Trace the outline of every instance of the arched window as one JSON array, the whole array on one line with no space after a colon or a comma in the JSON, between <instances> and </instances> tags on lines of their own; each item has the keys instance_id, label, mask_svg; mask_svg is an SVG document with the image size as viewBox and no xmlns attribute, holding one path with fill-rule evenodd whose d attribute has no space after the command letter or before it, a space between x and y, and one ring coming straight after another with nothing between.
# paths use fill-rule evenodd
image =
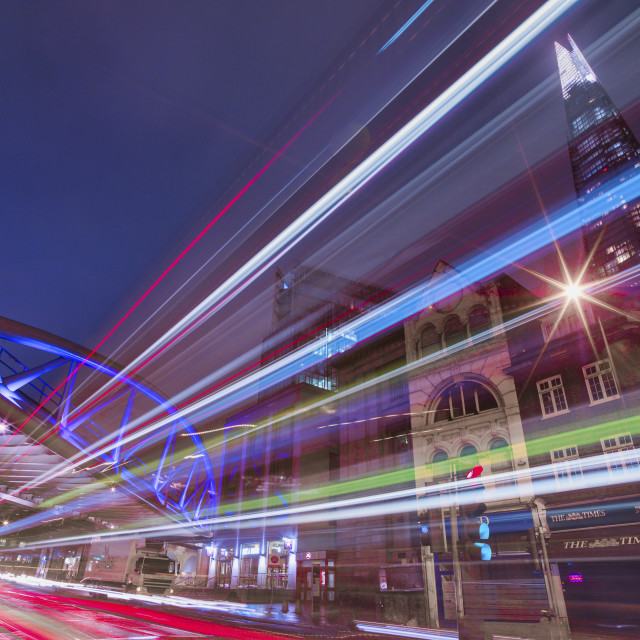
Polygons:
<instances>
[{"instance_id":1,"label":"arched window","mask_svg":"<svg viewBox=\"0 0 640 640\"><path fill-rule=\"evenodd\" d=\"M434 326L430 324L426 325L421 334L420 340L421 348L422 357L435 353L440 350L441 347L440 338Z\"/></svg>"},{"instance_id":2,"label":"arched window","mask_svg":"<svg viewBox=\"0 0 640 640\"><path fill-rule=\"evenodd\" d=\"M492 441L489 448L490 450L491 472L509 471L513 469L508 442L503 438L497 438Z\"/></svg>"},{"instance_id":3,"label":"arched window","mask_svg":"<svg viewBox=\"0 0 640 640\"><path fill-rule=\"evenodd\" d=\"M491 444L490 445L490 451L497 450L508 447L508 445L507 441L503 438L498 438L494 440L493 440Z\"/></svg>"},{"instance_id":4,"label":"arched window","mask_svg":"<svg viewBox=\"0 0 640 640\"><path fill-rule=\"evenodd\" d=\"M451 316L446 322L443 329L444 345L445 347L449 347L466 339L466 334L464 325L458 316Z\"/></svg>"},{"instance_id":5,"label":"arched window","mask_svg":"<svg viewBox=\"0 0 640 640\"><path fill-rule=\"evenodd\" d=\"M460 457L463 457L477 455L477 450L475 446L468 444L467 443L462 449L460 453Z\"/></svg>"},{"instance_id":6,"label":"arched window","mask_svg":"<svg viewBox=\"0 0 640 640\"><path fill-rule=\"evenodd\" d=\"M470 334L472 337L486 330L490 327L490 318L488 310L483 306L479 306L474 308L469 317L469 326Z\"/></svg>"},{"instance_id":7,"label":"arched window","mask_svg":"<svg viewBox=\"0 0 640 640\"><path fill-rule=\"evenodd\" d=\"M453 384L445 389L440 395L434 405L434 422L446 421L480 413L498 408L498 403L492 392L483 385L472 381L465 381Z\"/></svg>"},{"instance_id":8,"label":"arched window","mask_svg":"<svg viewBox=\"0 0 640 640\"><path fill-rule=\"evenodd\" d=\"M447 476L450 472L450 468L447 463L448 459L448 454L442 450L438 450L434 455L432 460L433 464L433 476L436 477L441 476L439 477Z\"/></svg>"},{"instance_id":9,"label":"arched window","mask_svg":"<svg viewBox=\"0 0 640 640\"><path fill-rule=\"evenodd\" d=\"M448 455L445 451L441 450L439 450L434 454L433 459L433 463L435 464L443 462L447 460L448 460Z\"/></svg>"}]
</instances>

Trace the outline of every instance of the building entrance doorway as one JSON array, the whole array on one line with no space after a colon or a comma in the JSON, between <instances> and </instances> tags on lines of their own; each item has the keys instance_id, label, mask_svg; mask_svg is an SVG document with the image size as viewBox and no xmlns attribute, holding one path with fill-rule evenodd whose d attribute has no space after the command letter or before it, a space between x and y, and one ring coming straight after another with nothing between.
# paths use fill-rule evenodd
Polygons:
<instances>
[{"instance_id":1,"label":"building entrance doorway","mask_svg":"<svg viewBox=\"0 0 640 640\"><path fill-rule=\"evenodd\" d=\"M326 562L317 561L307 566L299 566L297 570L297 582L300 598L304 602L313 602L314 604L323 604L335 601L335 566L328 566Z\"/></svg>"}]
</instances>

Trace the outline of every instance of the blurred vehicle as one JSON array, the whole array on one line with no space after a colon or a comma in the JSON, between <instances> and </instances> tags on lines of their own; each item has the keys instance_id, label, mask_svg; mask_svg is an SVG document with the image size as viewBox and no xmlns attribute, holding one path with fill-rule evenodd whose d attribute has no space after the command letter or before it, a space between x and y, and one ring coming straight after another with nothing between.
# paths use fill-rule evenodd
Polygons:
<instances>
[{"instance_id":1,"label":"blurred vehicle","mask_svg":"<svg viewBox=\"0 0 640 640\"><path fill-rule=\"evenodd\" d=\"M180 563L172 559L163 551L144 547L138 548L134 541L92 542L84 577L81 584L101 590L123 591L126 593L171 594Z\"/></svg>"}]
</instances>

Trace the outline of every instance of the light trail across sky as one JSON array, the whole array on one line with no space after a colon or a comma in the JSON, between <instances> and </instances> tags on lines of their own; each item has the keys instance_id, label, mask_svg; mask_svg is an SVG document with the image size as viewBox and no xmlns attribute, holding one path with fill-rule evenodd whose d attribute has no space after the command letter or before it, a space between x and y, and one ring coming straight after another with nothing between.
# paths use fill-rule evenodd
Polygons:
<instances>
[{"instance_id":1,"label":"light trail across sky","mask_svg":"<svg viewBox=\"0 0 640 640\"><path fill-rule=\"evenodd\" d=\"M435 0L427 0L410 18L380 49L378 52L378 54L385 50L399 38Z\"/></svg>"},{"instance_id":2,"label":"light trail across sky","mask_svg":"<svg viewBox=\"0 0 640 640\"><path fill-rule=\"evenodd\" d=\"M297 220L270 242L233 275L217 288L170 329L124 368L116 378L121 379L131 374L169 343L177 344L176 337L183 338L203 321L210 318L212 313L218 312L313 231L345 202L354 196L374 177L431 129L516 56L537 37L576 4L579 0L549 0L477 63L444 91L408 123L301 215Z\"/></svg>"},{"instance_id":3,"label":"light trail across sky","mask_svg":"<svg viewBox=\"0 0 640 640\"><path fill-rule=\"evenodd\" d=\"M338 497L365 492L370 496L372 490L387 491L392 487L422 482L422 478L417 478L414 469L402 467L382 473L353 478L336 483L303 489L284 495L285 502L299 505L320 500L334 500ZM521 445L510 445L505 448L511 459L541 455L562 447L568 439L577 446L586 446L598 442L612 433L629 433L640 436L640 423L636 417L617 419L614 413L613 420L588 427L579 427L571 431L540 437L526 442L526 452ZM9 524L3 528L4 534L34 526L50 518L60 517L61 513L51 507L67 500L63 507L65 512L75 510L84 511L102 501L112 499L112 495L103 481L70 491L44 503L42 512ZM245 512L269 514L272 509L281 507L282 502L277 496L242 501L242 508ZM458 457L441 462L427 463L424 468L425 478L449 475L451 465L464 467L465 459ZM145 523L121 527L118 533L123 536L125 531L138 530L142 527L166 527L166 519L159 517ZM583 459L572 461L572 470L581 473ZM179 530L187 534L188 524L178 524ZM238 509L239 505L226 505L225 509ZM521 470L525 476L523 481L528 483L527 470ZM494 475L488 475L485 480L493 482ZM413 432L412 437L421 437L421 432ZM507 472L499 477L508 477L511 472ZM79 492L83 494L80 498L75 498ZM87 501L88 494L95 494Z\"/></svg>"},{"instance_id":4,"label":"light trail across sky","mask_svg":"<svg viewBox=\"0 0 640 640\"><path fill-rule=\"evenodd\" d=\"M244 194L285 152L324 111L331 103L336 96L328 100L305 124L256 174L180 253L143 294L80 364L75 365L73 369L63 381L43 400L39 404L11 435L7 441L0 446L0 451L6 446L15 434L19 433L22 429L37 413L77 372L98 350L106 341L140 305L189 252L221 218ZM126 377L122 373L116 377L120 379Z\"/></svg>"},{"instance_id":5,"label":"light trail across sky","mask_svg":"<svg viewBox=\"0 0 640 640\"><path fill-rule=\"evenodd\" d=\"M73 417L77 417L86 407L91 405L96 402L105 395L116 385L121 381L126 379L147 364L161 353L167 348L174 345L182 338L195 329L208 318L215 309L207 311L205 315L198 317L189 325L179 333L175 334L171 337L158 349L154 351L154 346L151 347L124 370L116 375L114 379L96 391L79 406L76 409L76 413ZM429 67L465 33L498 1L494 0L486 7L436 55L425 65L425 69ZM326 108L328 104L332 102L336 96L334 96L331 100L322 107L303 128L303 129L296 134L292 140L290 140L282 151L288 147L291 143L294 140L300 135L301 131L308 127L310 123L316 118L318 114ZM45 434L36 444L41 444L53 434L57 429L59 425L54 425L50 432ZM146 297L155 286L156 282L135 305L140 303L144 297ZM34 412L19 428L20 431L26 422L34 417ZM93 351L90 357L109 336L107 336ZM205 233L206 228L191 245L191 246ZM168 269L161 277L162 278L168 273ZM274 158L269 162L272 163L277 158ZM176 263L169 267L170 271ZM60 387L52 392L53 395ZM343 147L352 139L350 138ZM248 184L244 190L248 189ZM114 328L109 335L116 329ZM133 335L139 330L138 328ZM72 372L69 377L73 376ZM119 324L125 319L123 318ZM45 402L50 398L46 398ZM240 193L236 198L239 198ZM85 383L88 384L88 379ZM230 203L227 208L232 204ZM81 366L79 365L76 370ZM250 283L246 283L246 286Z\"/></svg>"},{"instance_id":6,"label":"light trail across sky","mask_svg":"<svg viewBox=\"0 0 640 640\"><path fill-rule=\"evenodd\" d=\"M204 519L200 524L207 527L232 525L242 528L255 528L257 522L264 526L321 522L328 520L343 520L365 518L377 515L383 507L386 513L397 514L447 507L453 504L464 505L477 503L477 491L476 480L458 480L343 499L254 512L220 516ZM538 497L566 491L566 487L558 484L554 462L539 466L494 474L484 478L485 488L485 502L489 503L513 499L528 500L534 495ZM632 449L588 457L566 462L569 471L581 473L580 491L640 481L640 467L637 463L637 451ZM162 524L156 526L134 528L127 531L106 531L98 533L102 540L164 535L175 535L188 529L184 524ZM54 545L68 545L89 541L97 536L95 531L90 534L26 542L19 547L6 549L7 551L31 549ZM624 471L612 473L608 465L623 467Z\"/></svg>"},{"instance_id":7,"label":"light trail across sky","mask_svg":"<svg viewBox=\"0 0 640 640\"><path fill-rule=\"evenodd\" d=\"M184 418L198 419L223 410L244 399L276 384L321 361L331 345L331 351L338 352L345 341L343 334L354 334L360 342L412 316L421 310L455 293L459 286L458 278L443 278L425 294L424 285L419 285L341 327L339 335L325 337L311 343L247 376L200 399L181 409L179 415ZM548 244L550 237L546 223L540 222L532 225L519 235L499 243L491 252L478 259L471 259L457 271L463 282L477 282L494 275ZM636 175L615 186L608 192L589 202L563 207L551 217L554 235L560 239L581 227L583 220L598 217L615 208L620 199L631 200L640 195L640 175ZM125 436L117 443L110 442L111 436L103 438L90 449L79 453L33 482L20 488L17 493L73 469L80 459L92 460L120 446L132 443L145 436L159 437L158 430L171 424L176 419L175 415L160 418L155 422ZM155 412L150 412L131 423L132 429L152 419ZM192 393L193 389L187 389L171 400L177 405Z\"/></svg>"}]
</instances>

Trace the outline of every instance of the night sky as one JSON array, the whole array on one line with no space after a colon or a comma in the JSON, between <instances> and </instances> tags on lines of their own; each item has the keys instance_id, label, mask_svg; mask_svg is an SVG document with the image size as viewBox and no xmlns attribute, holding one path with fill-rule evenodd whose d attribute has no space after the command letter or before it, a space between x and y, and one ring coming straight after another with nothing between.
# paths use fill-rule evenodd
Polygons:
<instances>
[{"instance_id":1,"label":"night sky","mask_svg":"<svg viewBox=\"0 0 640 640\"><path fill-rule=\"evenodd\" d=\"M5 270L2 314L84 343L95 342L126 303L142 290L197 233L237 173L253 156L274 127L312 87L317 77L378 9L381 3L375 0L304 2L291 1L167 2L4 2L0 8L2 149L3 235Z\"/></svg>"},{"instance_id":2,"label":"night sky","mask_svg":"<svg viewBox=\"0 0 640 640\"><path fill-rule=\"evenodd\" d=\"M109 348L114 348L192 277L122 354L136 353L227 277L299 214L292 194L406 86L490 2L469 0L457 5L437 0L399 40L379 55L378 50L423 3L364 0L304 2L278 0L226 2L34 2L1 4L2 141L3 245L4 252L3 315L93 347L210 220L303 127L304 132L207 235L129 321ZM529 164L549 209L574 198L566 148L566 128L552 41L570 32L635 131L640 134L639 12L635 0L585 1L493 79L349 204L279 263L285 271L303 261L347 275L392 285L399 273L426 271L441 258L454 261L473 247L541 214L530 183L521 179ZM256 346L269 325L273 277L269 273L214 325L202 330L180 355L189 365L184 384L227 358L230 343L238 356L247 345ZM517 7L530 10L543 3L503 1L436 61L424 89L465 70L460 54L473 53L496 36L496 25L516 27ZM172 391L176 362L170 359L155 372L161 387ZM373 130L366 126L351 145L355 156L371 151ZM464 141L485 127L490 132L477 149L463 151ZM346 164L315 183L328 189L348 169ZM401 200L398 195L409 182L416 183ZM401 120L404 104L394 106Z\"/></svg>"}]
</instances>

